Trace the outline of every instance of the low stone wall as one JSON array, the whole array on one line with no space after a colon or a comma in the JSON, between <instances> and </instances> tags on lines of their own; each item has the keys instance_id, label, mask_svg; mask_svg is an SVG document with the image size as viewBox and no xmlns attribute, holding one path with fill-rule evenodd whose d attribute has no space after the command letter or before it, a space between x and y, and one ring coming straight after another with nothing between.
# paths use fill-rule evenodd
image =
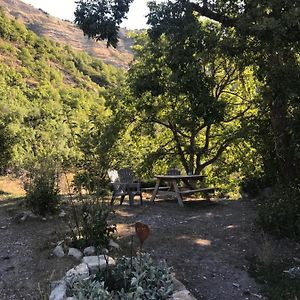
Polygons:
<instances>
[{"instance_id":1,"label":"low stone wall","mask_svg":"<svg viewBox=\"0 0 300 300\"><path fill-rule=\"evenodd\" d=\"M67 286L76 278L86 279L91 275L96 273L99 268L102 269L106 268L108 266L115 266L115 260L108 256L100 255L98 256L87 256L83 257L81 263L68 271L66 273L62 280L53 283L51 293L48 300L76 300L75 298L66 296ZM185 287L185 286L174 277L174 286L175 290L173 294L168 300L196 300Z\"/></svg>"}]
</instances>

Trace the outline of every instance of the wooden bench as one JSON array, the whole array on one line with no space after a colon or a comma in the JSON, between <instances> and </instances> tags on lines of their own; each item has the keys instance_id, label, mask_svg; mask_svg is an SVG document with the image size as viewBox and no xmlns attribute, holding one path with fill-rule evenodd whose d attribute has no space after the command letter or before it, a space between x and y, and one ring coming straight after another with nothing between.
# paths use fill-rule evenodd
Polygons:
<instances>
[{"instance_id":1,"label":"wooden bench","mask_svg":"<svg viewBox=\"0 0 300 300\"><path fill-rule=\"evenodd\" d=\"M142 193L143 192L147 192L145 193L150 192L154 191L155 187L151 187L147 188L141 188ZM159 187L159 190L166 190L170 189L170 187Z\"/></svg>"},{"instance_id":2,"label":"wooden bench","mask_svg":"<svg viewBox=\"0 0 300 300\"><path fill-rule=\"evenodd\" d=\"M185 195L199 193L204 194L206 200L210 201L210 194L216 193L214 192L217 190L219 190L219 188L213 187L206 187L208 188L203 188L195 189L185 190L179 191L180 195Z\"/></svg>"}]
</instances>

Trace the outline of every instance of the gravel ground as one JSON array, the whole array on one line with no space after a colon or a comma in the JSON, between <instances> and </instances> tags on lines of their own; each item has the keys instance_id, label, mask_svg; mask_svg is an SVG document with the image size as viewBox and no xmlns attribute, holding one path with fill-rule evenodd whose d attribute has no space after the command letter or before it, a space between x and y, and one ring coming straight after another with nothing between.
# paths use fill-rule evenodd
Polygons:
<instances>
[{"instance_id":1,"label":"gravel ground","mask_svg":"<svg viewBox=\"0 0 300 300\"><path fill-rule=\"evenodd\" d=\"M255 214L253 201L238 200L234 201L226 200L215 203L208 203L204 201L186 201L184 207L180 207L176 201L157 201L154 205L146 201L142 207L136 204L133 208L126 204L122 206L115 205L115 213L112 222L117 224L118 232L118 242L121 246L121 254L129 254L131 237L134 233L134 224L138 221L149 225L151 233L144 246L144 250L153 254L154 258L167 261L168 265L173 267L177 278L189 289L196 299L218 300L263 299L260 288L248 274L248 258L264 250L262 234L254 225ZM47 299L50 282L61 278L65 272L78 262L68 257L58 259L51 254L56 243L63 237L67 227L66 222L57 217L44 221L38 218L19 222L17 216L19 209L18 200L0 199L0 299L6 300L15 299ZM277 247L276 241L272 241L275 250L286 255L288 250L284 242ZM134 250L140 246L134 236ZM289 244L289 249L294 248Z\"/></svg>"}]
</instances>

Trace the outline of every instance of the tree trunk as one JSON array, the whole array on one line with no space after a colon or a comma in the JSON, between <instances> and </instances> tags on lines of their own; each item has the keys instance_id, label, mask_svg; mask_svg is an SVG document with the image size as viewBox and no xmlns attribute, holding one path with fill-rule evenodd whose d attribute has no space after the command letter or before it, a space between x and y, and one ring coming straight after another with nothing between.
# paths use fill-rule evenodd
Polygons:
<instances>
[{"instance_id":1,"label":"tree trunk","mask_svg":"<svg viewBox=\"0 0 300 300\"><path fill-rule=\"evenodd\" d=\"M275 149L277 162L278 166L279 179L286 183L294 180L297 176L294 153L294 146L288 120L287 111L288 106L287 101L283 95L280 99L280 95L276 95L273 100L269 102L270 113L272 129L274 134Z\"/></svg>"}]
</instances>

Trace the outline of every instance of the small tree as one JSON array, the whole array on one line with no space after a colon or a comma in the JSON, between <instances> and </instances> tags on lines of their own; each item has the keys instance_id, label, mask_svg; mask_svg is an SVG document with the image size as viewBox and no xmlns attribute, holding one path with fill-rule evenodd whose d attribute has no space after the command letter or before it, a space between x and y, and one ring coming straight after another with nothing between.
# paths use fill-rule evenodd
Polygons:
<instances>
[{"instance_id":1,"label":"small tree","mask_svg":"<svg viewBox=\"0 0 300 300\"><path fill-rule=\"evenodd\" d=\"M27 179L24 186L26 191L26 203L29 208L35 213L39 215L44 216L48 214L53 214L57 211L60 200L58 183L59 179L59 174L57 166L53 160L49 159L42 159L38 162L35 163L35 166L31 166L28 170L28 174Z\"/></svg>"}]
</instances>

